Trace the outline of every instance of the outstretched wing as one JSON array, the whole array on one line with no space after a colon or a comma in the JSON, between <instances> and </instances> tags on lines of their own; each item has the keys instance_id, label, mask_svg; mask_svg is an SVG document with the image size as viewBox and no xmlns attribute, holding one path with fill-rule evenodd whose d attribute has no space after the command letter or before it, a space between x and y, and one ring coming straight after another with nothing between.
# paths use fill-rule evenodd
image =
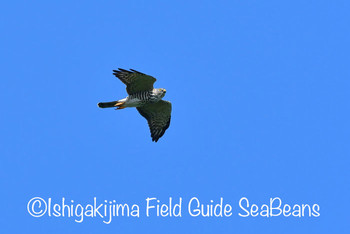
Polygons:
<instances>
[{"instance_id":1,"label":"outstretched wing","mask_svg":"<svg viewBox=\"0 0 350 234\"><path fill-rule=\"evenodd\" d=\"M142 116L147 119L151 134L152 140L153 141L157 142L159 138L163 136L165 132L168 128L170 124L171 116L171 112L172 106L170 102L162 100L161 100L156 103L151 104L147 104L141 107L137 107L137 109Z\"/></svg>"},{"instance_id":2,"label":"outstretched wing","mask_svg":"<svg viewBox=\"0 0 350 234\"><path fill-rule=\"evenodd\" d=\"M145 74L132 69L130 69L130 71L119 68L118 69L120 70L113 70L113 74L123 82L128 87L126 88L128 95L133 94L138 92L151 90L153 89L153 85L156 80L154 77Z\"/></svg>"}]
</instances>

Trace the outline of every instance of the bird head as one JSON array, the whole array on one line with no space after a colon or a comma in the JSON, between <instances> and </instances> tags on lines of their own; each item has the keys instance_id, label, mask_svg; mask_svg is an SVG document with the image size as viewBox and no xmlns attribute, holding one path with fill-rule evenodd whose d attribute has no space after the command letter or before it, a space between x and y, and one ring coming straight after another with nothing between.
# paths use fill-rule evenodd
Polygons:
<instances>
[{"instance_id":1,"label":"bird head","mask_svg":"<svg viewBox=\"0 0 350 234\"><path fill-rule=\"evenodd\" d=\"M166 89L162 88L158 88L160 89L156 89L156 93L161 97L159 98L163 98L164 97L166 93Z\"/></svg>"}]
</instances>

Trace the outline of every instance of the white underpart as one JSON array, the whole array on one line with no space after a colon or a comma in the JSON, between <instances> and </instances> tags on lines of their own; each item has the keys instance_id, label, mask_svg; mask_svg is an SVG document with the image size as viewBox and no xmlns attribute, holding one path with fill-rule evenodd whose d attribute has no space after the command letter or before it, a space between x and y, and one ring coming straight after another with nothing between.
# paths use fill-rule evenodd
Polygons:
<instances>
[{"instance_id":1,"label":"white underpart","mask_svg":"<svg viewBox=\"0 0 350 234\"><path fill-rule=\"evenodd\" d=\"M126 103L122 106L129 107L137 107L141 106L142 102L143 101L137 98L130 99L128 96L127 98L125 98L118 101L120 102L124 102Z\"/></svg>"}]
</instances>

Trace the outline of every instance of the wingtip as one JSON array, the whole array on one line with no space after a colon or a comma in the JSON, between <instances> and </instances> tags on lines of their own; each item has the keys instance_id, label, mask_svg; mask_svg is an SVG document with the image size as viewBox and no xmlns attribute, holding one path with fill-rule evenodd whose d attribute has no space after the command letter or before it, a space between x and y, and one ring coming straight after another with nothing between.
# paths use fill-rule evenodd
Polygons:
<instances>
[{"instance_id":1,"label":"wingtip","mask_svg":"<svg viewBox=\"0 0 350 234\"><path fill-rule=\"evenodd\" d=\"M130 73L135 72L133 73L145 74L134 69L131 69L131 68L128 70L122 68L118 68L118 70L111 70L115 73L112 74L117 74L121 72L126 72Z\"/></svg>"},{"instance_id":2,"label":"wingtip","mask_svg":"<svg viewBox=\"0 0 350 234\"><path fill-rule=\"evenodd\" d=\"M152 138L152 142L156 142L154 143L159 142L157 141L161 138L159 137L153 136Z\"/></svg>"},{"instance_id":3,"label":"wingtip","mask_svg":"<svg viewBox=\"0 0 350 234\"><path fill-rule=\"evenodd\" d=\"M130 69L130 71L141 74L145 74L141 72L133 69Z\"/></svg>"},{"instance_id":4,"label":"wingtip","mask_svg":"<svg viewBox=\"0 0 350 234\"><path fill-rule=\"evenodd\" d=\"M119 69L118 67L119 71L130 72L128 70L120 68Z\"/></svg>"}]
</instances>

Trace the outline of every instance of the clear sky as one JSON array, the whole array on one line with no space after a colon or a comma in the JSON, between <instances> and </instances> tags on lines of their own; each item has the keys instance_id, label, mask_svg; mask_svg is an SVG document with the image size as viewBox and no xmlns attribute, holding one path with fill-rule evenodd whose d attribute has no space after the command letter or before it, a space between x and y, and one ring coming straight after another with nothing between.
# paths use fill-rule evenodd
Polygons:
<instances>
[{"instance_id":1,"label":"clear sky","mask_svg":"<svg viewBox=\"0 0 350 234\"><path fill-rule=\"evenodd\" d=\"M0 53L1 75L0 98L2 105L0 120L1 132L0 139L1 233L247 233L350 233L349 115L349 77L350 1L275 1L3 1L0 5ZM157 144L152 142L146 121L132 108L118 111L111 109L99 109L96 104L101 101L110 101L126 97L125 87L111 72L118 67L127 69L132 68L156 77L155 87L168 89L164 99L173 103L172 121L170 127ZM56 217L45 214L39 219L29 215L27 203L36 196L55 204L62 204L62 197L70 205L80 204L85 207L96 199L101 205L106 201L139 205L140 217L113 217L111 224L104 224L102 217L84 217L82 224L74 221L77 217ZM239 200L244 197L260 208L278 196L284 205L319 204L320 217L286 217L282 215L275 217L241 217L238 213L247 214L239 207ZM232 215L228 217L191 217L186 206L194 196L203 204L216 204L223 197L224 203L232 205ZM154 208L146 218L146 197L154 197L166 204L172 196L174 204L182 197L182 217L157 217ZM41 208L35 203L35 211L39 212Z\"/></svg>"}]
</instances>

